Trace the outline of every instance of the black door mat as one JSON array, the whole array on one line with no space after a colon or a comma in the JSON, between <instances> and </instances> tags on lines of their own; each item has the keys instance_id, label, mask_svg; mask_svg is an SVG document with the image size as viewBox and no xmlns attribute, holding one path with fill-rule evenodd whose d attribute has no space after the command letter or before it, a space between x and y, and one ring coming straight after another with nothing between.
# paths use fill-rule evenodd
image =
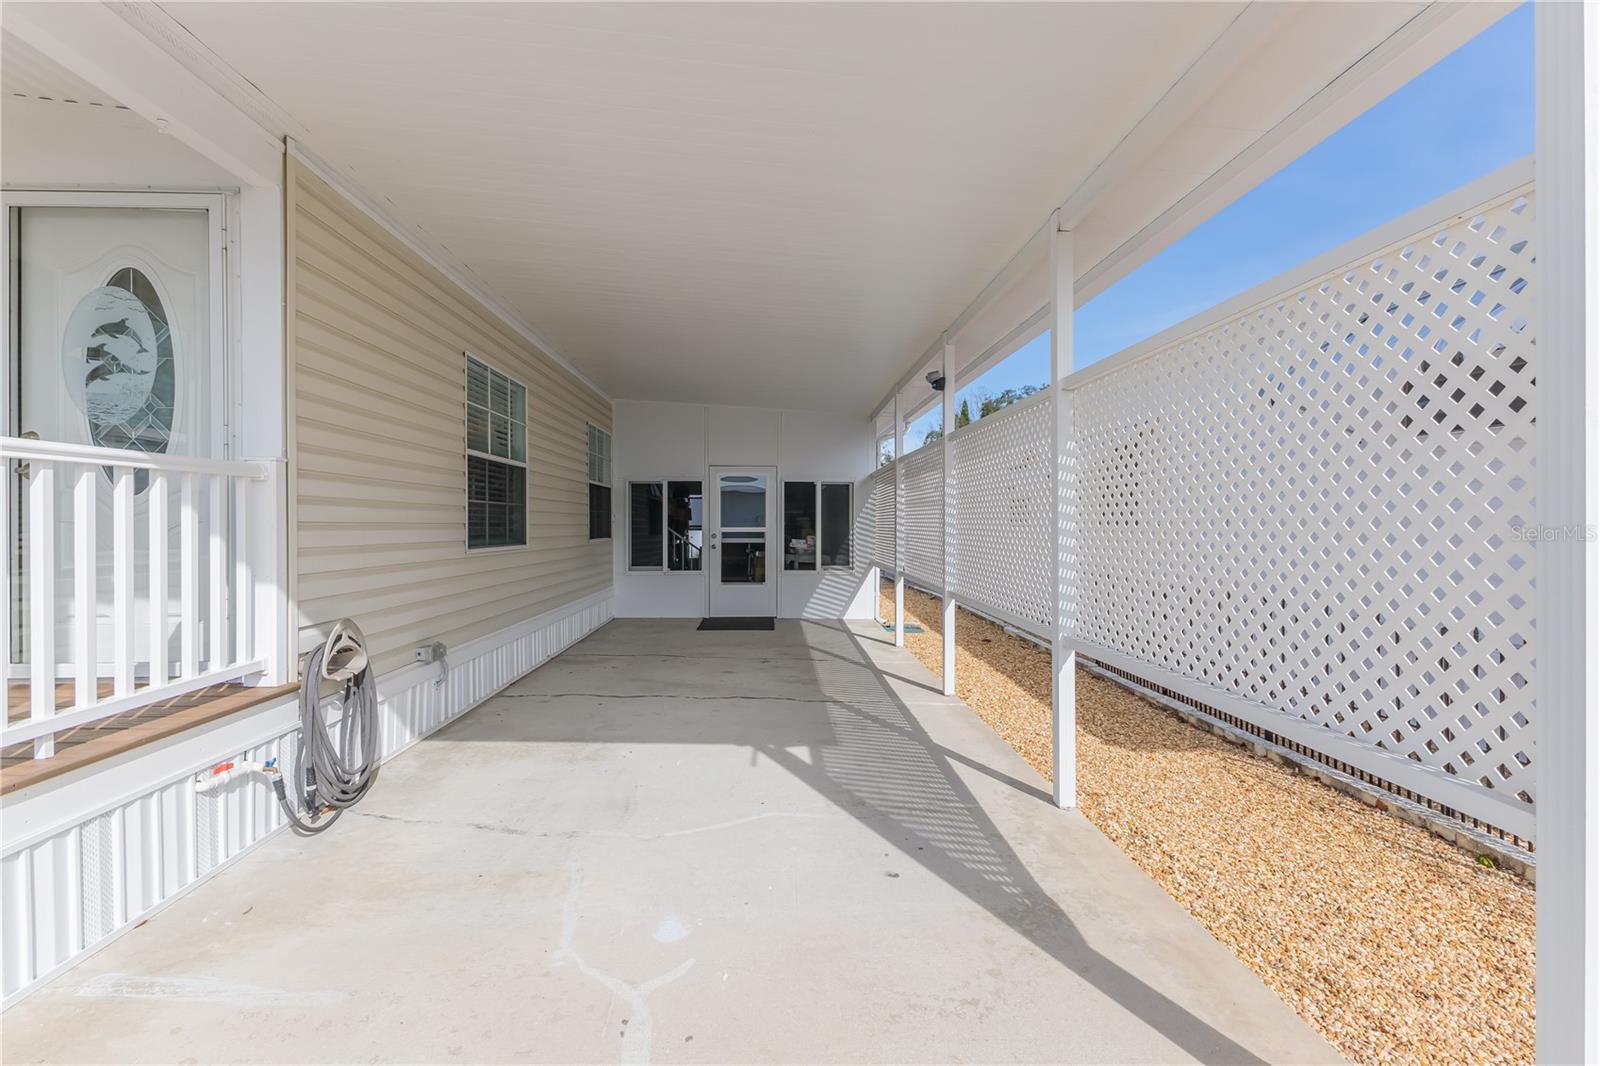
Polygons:
<instances>
[{"instance_id":1,"label":"black door mat","mask_svg":"<svg viewBox=\"0 0 1600 1066\"><path fill-rule=\"evenodd\" d=\"M697 628L701 631L772 631L775 627L775 620L771 617L716 617L703 619Z\"/></svg>"}]
</instances>

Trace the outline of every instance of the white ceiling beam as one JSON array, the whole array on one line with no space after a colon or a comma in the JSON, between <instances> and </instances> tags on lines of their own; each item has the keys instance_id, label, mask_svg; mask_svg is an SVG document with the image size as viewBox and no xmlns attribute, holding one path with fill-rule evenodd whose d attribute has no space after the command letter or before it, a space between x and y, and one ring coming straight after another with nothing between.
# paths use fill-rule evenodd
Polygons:
<instances>
[{"instance_id":1,"label":"white ceiling beam","mask_svg":"<svg viewBox=\"0 0 1600 1066\"><path fill-rule=\"evenodd\" d=\"M0 26L229 173L247 186L274 186L281 183L283 145L104 5L93 3L9 3L0 10Z\"/></svg>"},{"instance_id":2,"label":"white ceiling beam","mask_svg":"<svg viewBox=\"0 0 1600 1066\"><path fill-rule=\"evenodd\" d=\"M1060 206L1059 213L1061 231L1072 231L1092 210L1099 195L1131 172L1186 122L1236 72L1238 65L1257 51L1286 26L1298 12L1294 4L1260 2L1248 4L1187 69Z\"/></svg>"},{"instance_id":3,"label":"white ceiling beam","mask_svg":"<svg viewBox=\"0 0 1600 1066\"><path fill-rule=\"evenodd\" d=\"M1076 292L1080 307L1300 156L1513 9L1516 4L1499 2L1430 4L1176 203L1080 275Z\"/></svg>"},{"instance_id":4,"label":"white ceiling beam","mask_svg":"<svg viewBox=\"0 0 1600 1066\"><path fill-rule=\"evenodd\" d=\"M1241 11L1174 82L1051 216L940 335L954 336L1014 278L1021 266L1030 262L1035 243L1047 241L1050 221L1058 220L1062 231L1071 231L1091 210L1101 193L1140 164L1184 123L1235 71L1238 64L1264 45L1295 14L1295 5L1251 3ZM895 384L890 394L901 391L941 349L942 341L936 341Z\"/></svg>"},{"instance_id":5,"label":"white ceiling beam","mask_svg":"<svg viewBox=\"0 0 1600 1066\"><path fill-rule=\"evenodd\" d=\"M1098 262L1081 269L1073 292L1079 307L1154 256L1514 8L1515 3L1436 2L1428 5L1190 192ZM1253 51L1267 45L1296 7L1291 4L1252 4L1230 23L1058 209L1062 231L1070 231L1091 215L1102 193L1144 161L1180 128ZM1042 226L947 328L952 335L1009 282L1028 248L1046 232ZM886 405L937 352L937 343L914 362L883 399Z\"/></svg>"}]
</instances>

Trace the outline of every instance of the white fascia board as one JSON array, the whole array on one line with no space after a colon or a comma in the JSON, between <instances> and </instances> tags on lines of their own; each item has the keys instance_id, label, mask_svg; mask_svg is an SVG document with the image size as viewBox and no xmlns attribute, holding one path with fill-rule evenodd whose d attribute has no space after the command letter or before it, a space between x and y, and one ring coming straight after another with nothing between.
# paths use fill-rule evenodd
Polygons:
<instances>
[{"instance_id":1,"label":"white fascia board","mask_svg":"<svg viewBox=\"0 0 1600 1066\"><path fill-rule=\"evenodd\" d=\"M109 9L98 3L9 3L0 8L0 26L96 87L249 186L276 186L281 182L282 146L268 132Z\"/></svg>"},{"instance_id":2,"label":"white fascia board","mask_svg":"<svg viewBox=\"0 0 1600 1066\"><path fill-rule=\"evenodd\" d=\"M333 166L296 138L288 138L288 153L360 209L388 233L439 272L535 349L570 373L607 402L614 398L536 333L471 274L469 268L438 249L393 210L367 193L350 178L340 174Z\"/></svg>"},{"instance_id":3,"label":"white fascia board","mask_svg":"<svg viewBox=\"0 0 1600 1066\"><path fill-rule=\"evenodd\" d=\"M1434 3L1425 8L1177 202L1096 263L1079 274L1075 297L1080 307L1244 195L1512 10L1515 4L1486 2L1482 3Z\"/></svg>"},{"instance_id":4,"label":"white fascia board","mask_svg":"<svg viewBox=\"0 0 1600 1066\"><path fill-rule=\"evenodd\" d=\"M1517 6L1496 0L1482 3L1438 2L1429 4L1378 45L1323 86L1302 105L1094 265L1079 264L1074 293L1079 307L1150 259ZM1265 10L1289 5L1254 4L1237 18L1195 61L1085 181L1059 207L1061 229L1070 230L1092 215L1097 197L1131 166L1148 160L1151 147L1180 128L1193 113L1188 97L1220 86L1231 69L1283 27L1282 11ZM1010 283L1029 248L1045 234L1042 226L946 329L953 334ZM922 354L885 395L885 405L938 352L937 344Z\"/></svg>"},{"instance_id":5,"label":"white fascia board","mask_svg":"<svg viewBox=\"0 0 1600 1066\"><path fill-rule=\"evenodd\" d=\"M1060 207L1059 228L1070 232L1089 214L1100 194L1139 166L1191 117L1233 74L1237 65L1250 57L1294 18L1296 5L1284 3L1254 3L1248 4L1172 85Z\"/></svg>"}]
</instances>

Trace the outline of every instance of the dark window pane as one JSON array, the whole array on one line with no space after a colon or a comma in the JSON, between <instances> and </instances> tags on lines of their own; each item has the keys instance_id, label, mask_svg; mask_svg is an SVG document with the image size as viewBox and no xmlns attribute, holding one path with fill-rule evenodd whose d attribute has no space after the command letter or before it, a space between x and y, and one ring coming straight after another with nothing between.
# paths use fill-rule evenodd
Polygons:
<instances>
[{"instance_id":1,"label":"dark window pane","mask_svg":"<svg viewBox=\"0 0 1600 1066\"><path fill-rule=\"evenodd\" d=\"M630 483L629 518L630 552L629 564L631 568L660 569L663 564L662 489L660 483Z\"/></svg>"},{"instance_id":2,"label":"dark window pane","mask_svg":"<svg viewBox=\"0 0 1600 1066\"><path fill-rule=\"evenodd\" d=\"M674 481L667 484L668 569L675 571L699 571L702 567L701 557L703 540L703 512L704 504L702 483L698 481Z\"/></svg>"},{"instance_id":3,"label":"dark window pane","mask_svg":"<svg viewBox=\"0 0 1600 1066\"><path fill-rule=\"evenodd\" d=\"M766 580L765 534L757 532L733 533L724 532L722 544L721 581L726 584L763 584Z\"/></svg>"},{"instance_id":4,"label":"dark window pane","mask_svg":"<svg viewBox=\"0 0 1600 1066\"><path fill-rule=\"evenodd\" d=\"M612 535L611 498L611 489L607 486L592 483L588 485L589 493L589 539L609 539Z\"/></svg>"},{"instance_id":5,"label":"dark window pane","mask_svg":"<svg viewBox=\"0 0 1600 1066\"><path fill-rule=\"evenodd\" d=\"M507 505L508 523L508 544L522 545L527 543L526 470L521 467L507 467L510 477L509 495L512 502Z\"/></svg>"},{"instance_id":6,"label":"dark window pane","mask_svg":"<svg viewBox=\"0 0 1600 1066\"><path fill-rule=\"evenodd\" d=\"M526 543L526 472L524 468L494 461L478 456L468 455L467 460L468 546L473 548L522 545Z\"/></svg>"},{"instance_id":7,"label":"dark window pane","mask_svg":"<svg viewBox=\"0 0 1600 1066\"><path fill-rule=\"evenodd\" d=\"M817 563L816 482L784 482L784 569L792 571L799 570L806 571L815 570Z\"/></svg>"},{"instance_id":8,"label":"dark window pane","mask_svg":"<svg viewBox=\"0 0 1600 1066\"><path fill-rule=\"evenodd\" d=\"M822 525L820 540L823 566L849 567L851 563L851 531L852 525L851 502L851 485L847 483L824 483L821 490Z\"/></svg>"}]
</instances>

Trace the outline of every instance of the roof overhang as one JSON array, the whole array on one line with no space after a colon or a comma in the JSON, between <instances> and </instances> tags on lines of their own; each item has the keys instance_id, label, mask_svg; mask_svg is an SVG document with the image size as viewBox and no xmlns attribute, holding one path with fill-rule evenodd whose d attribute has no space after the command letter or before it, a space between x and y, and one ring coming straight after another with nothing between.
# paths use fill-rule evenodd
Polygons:
<instances>
[{"instance_id":1,"label":"roof overhang","mask_svg":"<svg viewBox=\"0 0 1600 1066\"><path fill-rule=\"evenodd\" d=\"M1499 17L1511 4L622 5L198 4L6 5L5 25L249 183L271 183L285 136L393 228L546 347L616 396L867 412L917 373L947 330L968 375L1020 338L1043 303L1040 226L1056 209L1075 236L1079 300L1090 298Z\"/></svg>"}]
</instances>

